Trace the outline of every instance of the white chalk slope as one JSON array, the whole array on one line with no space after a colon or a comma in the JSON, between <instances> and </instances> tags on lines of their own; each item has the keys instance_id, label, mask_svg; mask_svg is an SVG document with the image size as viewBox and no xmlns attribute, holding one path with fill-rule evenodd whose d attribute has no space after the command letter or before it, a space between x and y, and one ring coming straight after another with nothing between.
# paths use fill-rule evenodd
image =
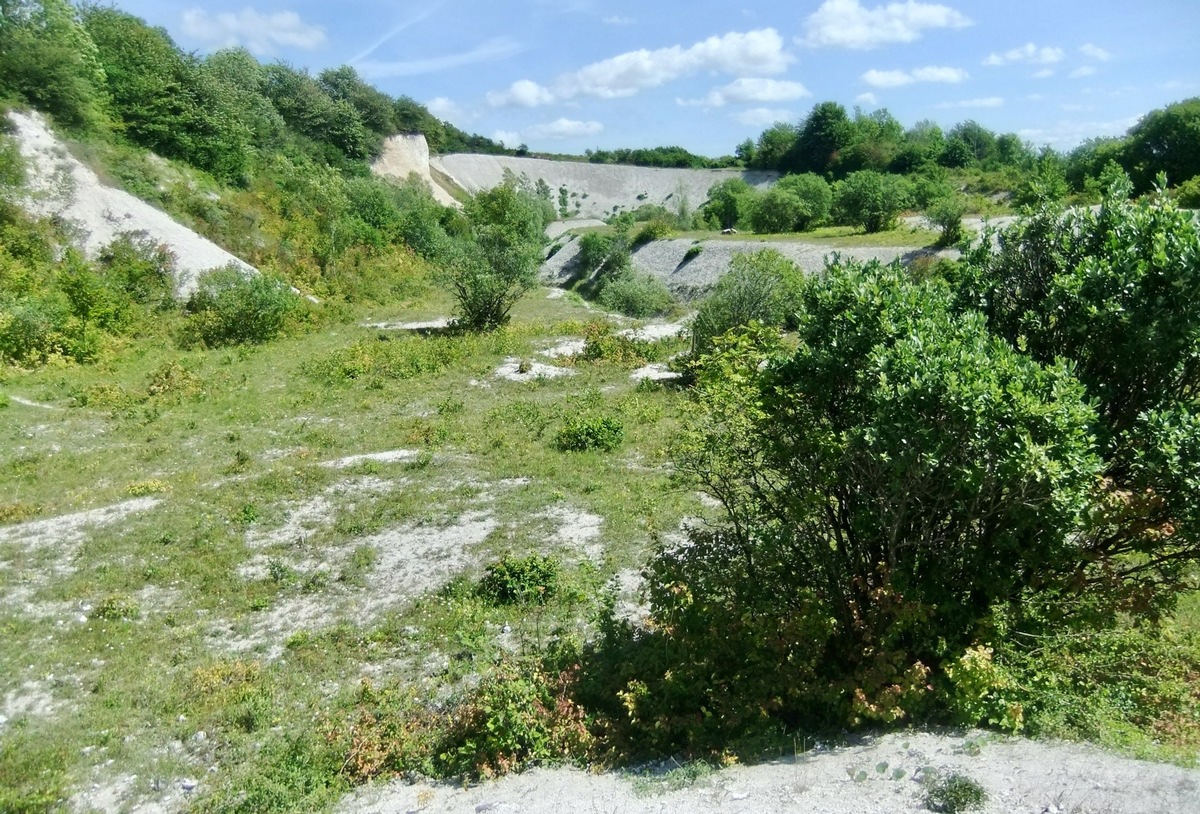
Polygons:
<instances>
[{"instance_id":1,"label":"white chalk slope","mask_svg":"<svg viewBox=\"0 0 1200 814\"><path fill-rule=\"evenodd\" d=\"M104 185L93 171L74 158L50 129L41 114L11 111L8 116L15 128L14 134L27 167L28 196L19 203L32 215L57 218L71 226L77 245L92 259L107 245L124 233L143 232L153 241L166 246L175 256L176 296L186 299L195 289L201 272L232 265L257 274L253 267L179 223L163 212L124 191Z\"/></svg>"}]
</instances>

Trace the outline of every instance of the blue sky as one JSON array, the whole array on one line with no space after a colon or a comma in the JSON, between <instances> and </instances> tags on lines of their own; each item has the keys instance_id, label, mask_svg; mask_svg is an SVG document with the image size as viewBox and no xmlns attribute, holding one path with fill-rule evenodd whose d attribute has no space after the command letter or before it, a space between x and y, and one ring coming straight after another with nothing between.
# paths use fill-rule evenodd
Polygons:
<instances>
[{"instance_id":1,"label":"blue sky","mask_svg":"<svg viewBox=\"0 0 1200 814\"><path fill-rule=\"evenodd\" d=\"M998 132L1015 132L1034 144L1066 149L1091 136L1122 134L1142 113L1200 93L1200 0L947 0L943 2L844 0L740 3L728 0L543 0L411 2L407 0L210 0L202 4L169 0L117 0L117 6L167 30L181 47L201 53L244 44L263 61L281 60L313 72L348 63L388 95L409 95L465 130L544 151L581 153L585 149L677 144L704 155L726 154L776 120L799 121L815 103L832 99L851 109L885 107L906 126L928 118L947 126L971 118Z\"/></svg>"}]
</instances>

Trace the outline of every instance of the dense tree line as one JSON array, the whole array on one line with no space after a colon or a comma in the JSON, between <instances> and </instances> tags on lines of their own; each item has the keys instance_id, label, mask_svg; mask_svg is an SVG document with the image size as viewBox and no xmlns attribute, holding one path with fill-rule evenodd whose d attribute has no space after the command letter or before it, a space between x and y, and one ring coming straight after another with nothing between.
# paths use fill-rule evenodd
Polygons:
<instances>
[{"instance_id":1,"label":"dense tree line","mask_svg":"<svg viewBox=\"0 0 1200 814\"><path fill-rule=\"evenodd\" d=\"M852 116L843 106L833 101L818 103L800 123L778 122L761 133L756 140L747 139L737 147L736 156L746 167L790 174L815 173L835 182L861 170L898 174L927 173L936 168L951 170L1014 171L1022 175L1031 174L1059 189L1062 195L1072 192L1098 198L1102 173L1110 161L1130 175L1137 193L1151 190L1159 173L1165 173L1169 185L1179 187L1200 175L1200 98L1193 98L1150 112L1123 136L1092 139L1065 154L1044 147L1039 149L1012 133L997 133L973 120L962 121L947 130L926 119L907 129L884 108L868 113L856 108Z\"/></svg>"},{"instance_id":2,"label":"dense tree line","mask_svg":"<svg viewBox=\"0 0 1200 814\"><path fill-rule=\"evenodd\" d=\"M729 156L713 159L697 155L680 146L665 146L639 149L621 148L610 150L597 149L585 151L585 157L590 163L605 164L621 164L647 167L666 168L704 169L737 166L739 162L735 156Z\"/></svg>"}]
</instances>

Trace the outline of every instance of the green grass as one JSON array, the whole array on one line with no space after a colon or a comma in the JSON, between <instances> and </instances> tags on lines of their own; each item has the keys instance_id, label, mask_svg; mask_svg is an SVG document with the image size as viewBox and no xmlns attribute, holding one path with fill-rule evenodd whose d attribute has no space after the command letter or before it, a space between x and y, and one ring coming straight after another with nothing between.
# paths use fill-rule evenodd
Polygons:
<instances>
[{"instance_id":1,"label":"green grass","mask_svg":"<svg viewBox=\"0 0 1200 814\"><path fill-rule=\"evenodd\" d=\"M895 229L867 235L860 227L844 226L822 227L804 232L780 234L759 234L748 231L740 231L732 236L706 231L690 231L673 234L672 239L708 240L717 241L738 241L751 240L768 242L811 243L840 248L871 247L875 246L924 248L932 246L939 239L935 231L914 228L902 224Z\"/></svg>"},{"instance_id":2,"label":"green grass","mask_svg":"<svg viewBox=\"0 0 1200 814\"><path fill-rule=\"evenodd\" d=\"M401 313L379 308L348 321L251 349L180 351L162 341L131 341L100 365L4 371L3 392L51 405L51 410L10 403L0 426L0 533L17 522L50 518L142 498L159 504L55 545L31 546L0 536L0 631L0 693L31 697L45 708L14 716L23 752L0 755L0 775L29 802L128 773L167 787L185 777L200 777L199 810L227 810L242 792L262 811L325 807L346 788L322 733L338 726L365 671L415 688L426 698L449 692L497 656L502 622L519 648L534 648L558 637L582 637L608 578L643 562L654 533L674 530L684 516L702 512L693 494L674 489L665 463L684 397L671 389L638 390L625 365L579 361L574 376L521 384L490 375L508 356L531 359L559 337L578 336L592 315L575 303L536 292L517 305L510 328L486 337L416 337L361 327L359 321L423 319L448 312L438 300ZM467 551L465 570L444 575L449 589L393 602L367 595L384 566L370 540L393 529L446 527L473 516L489 516L493 531ZM563 587L550 605L499 609L461 589L507 552L538 551L561 561ZM581 414L614 417L624 427L625 443L614 452L561 452L553 441L569 417ZM600 517L598 536L584 546L559 537L560 517L577 513ZM293 607L329 610L272 636L258 637L266 620ZM400 449L419 451L415 461L366 461L342 470L321 465L342 457ZM153 375L172 362L188 371L189 388L150 396ZM343 376L329 360L390 359L367 375ZM363 620L353 612L361 597L382 602L380 614ZM317 513L305 524L286 526L295 511L307 506ZM354 490L356 481L391 487Z\"/></svg>"}]
</instances>

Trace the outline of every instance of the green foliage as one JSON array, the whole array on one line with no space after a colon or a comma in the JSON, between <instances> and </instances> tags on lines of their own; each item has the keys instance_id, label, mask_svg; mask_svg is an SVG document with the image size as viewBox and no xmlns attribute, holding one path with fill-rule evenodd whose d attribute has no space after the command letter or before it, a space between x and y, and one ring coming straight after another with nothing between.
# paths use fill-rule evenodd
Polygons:
<instances>
[{"instance_id":1,"label":"green foliage","mask_svg":"<svg viewBox=\"0 0 1200 814\"><path fill-rule=\"evenodd\" d=\"M700 625L691 604L701 596L710 619L755 618L750 641L793 626L807 637L779 644L798 668L789 678L759 677L768 689L790 679L793 714L832 702L845 721L897 719L919 708L929 670L940 662L945 646L967 646L993 604L1016 600L1031 583L1067 579L1077 565L1073 535L1100 466L1091 446L1091 412L1081 388L1062 367L1042 367L987 334L982 317L954 315L949 292L935 283L914 283L900 267L833 266L803 287L799 301L799 349L785 357L755 349L765 339L724 338L697 365L696 412L676 451L677 468L724 504L728 522L712 531L692 534L692 546L658 554L651 596L656 619L668 629L679 629L683 615ZM817 686L836 687L837 700L822 695Z\"/></svg>"},{"instance_id":2,"label":"green foliage","mask_svg":"<svg viewBox=\"0 0 1200 814\"><path fill-rule=\"evenodd\" d=\"M797 266L775 250L767 249L750 254L734 255L729 272L720 278L712 294L702 302L692 325L693 355L698 357L708 352L714 339L731 330L757 322L767 326L779 328L795 326L794 316L799 293L803 284L803 274Z\"/></svg>"},{"instance_id":3,"label":"green foliage","mask_svg":"<svg viewBox=\"0 0 1200 814\"><path fill-rule=\"evenodd\" d=\"M663 314L669 311L674 304L674 299L664 283L651 273L626 270L604 281L597 300L607 310L636 318L646 318Z\"/></svg>"},{"instance_id":4,"label":"green foliage","mask_svg":"<svg viewBox=\"0 0 1200 814\"><path fill-rule=\"evenodd\" d=\"M207 75L197 59L181 52L162 29L151 28L139 19L112 8L89 6L83 10L83 23L98 50L113 108L122 120L124 133L137 144L166 156L179 158L224 179L239 180L248 169L250 133L235 105L237 96L214 76Z\"/></svg>"},{"instance_id":5,"label":"green foliage","mask_svg":"<svg viewBox=\"0 0 1200 814\"><path fill-rule=\"evenodd\" d=\"M820 223L828 217L832 203L832 191L823 178L811 173L786 176L758 198L751 211L750 222L756 232L765 233L777 233L802 231Z\"/></svg>"},{"instance_id":6,"label":"green foliage","mask_svg":"<svg viewBox=\"0 0 1200 814\"><path fill-rule=\"evenodd\" d=\"M923 211L923 215L929 223L940 231L938 245L949 246L956 244L964 235L962 220L967 210L967 199L958 192L949 191L930 200Z\"/></svg>"},{"instance_id":7,"label":"green foliage","mask_svg":"<svg viewBox=\"0 0 1200 814\"><path fill-rule=\"evenodd\" d=\"M268 276L250 273L234 266L203 273L197 288L186 304L188 318L181 329L180 341L186 346L200 345L210 347L243 344L259 344L275 338L283 329L288 318L299 307L298 299L283 282Z\"/></svg>"},{"instance_id":8,"label":"green foliage","mask_svg":"<svg viewBox=\"0 0 1200 814\"><path fill-rule=\"evenodd\" d=\"M897 215L909 204L909 191L903 178L868 170L863 170L852 174L834 186L834 206L838 214L838 222L861 225L869 234L895 228Z\"/></svg>"},{"instance_id":9,"label":"green foliage","mask_svg":"<svg viewBox=\"0 0 1200 814\"><path fill-rule=\"evenodd\" d=\"M664 220L652 220L647 222L636 234L633 239L633 246L638 247L650 242L664 239L670 236L672 229L671 225Z\"/></svg>"},{"instance_id":10,"label":"green foliage","mask_svg":"<svg viewBox=\"0 0 1200 814\"><path fill-rule=\"evenodd\" d=\"M1035 209L1039 206L1061 201L1068 194L1068 186L1063 171L1063 162L1060 156L1047 149L1038 159L1031 172L1027 174L1014 191L1013 202L1018 206L1027 209Z\"/></svg>"},{"instance_id":11,"label":"green foliage","mask_svg":"<svg viewBox=\"0 0 1200 814\"><path fill-rule=\"evenodd\" d=\"M13 814L41 814L52 810L63 797L67 781L65 770L68 759L62 746L40 744L19 727L10 724L10 730L0 744L0 811Z\"/></svg>"},{"instance_id":12,"label":"green foliage","mask_svg":"<svg viewBox=\"0 0 1200 814\"><path fill-rule=\"evenodd\" d=\"M738 225L748 221L753 204L759 193L742 178L731 178L712 186L708 191L708 200L703 207L705 214L716 221L716 226L723 229L737 227Z\"/></svg>"},{"instance_id":13,"label":"green foliage","mask_svg":"<svg viewBox=\"0 0 1200 814\"><path fill-rule=\"evenodd\" d=\"M544 242L545 213L538 196L520 188L511 181L493 189L477 193L466 206L472 241L459 243L446 271L446 278L457 301L459 325L470 330L491 330L506 324L509 312L516 301L535 285Z\"/></svg>"},{"instance_id":14,"label":"green foliage","mask_svg":"<svg viewBox=\"0 0 1200 814\"><path fill-rule=\"evenodd\" d=\"M500 560L488 566L479 583L477 591L480 597L495 605L542 605L555 596L558 590L560 565L556 558L538 554L521 557L505 554Z\"/></svg>"},{"instance_id":15,"label":"green foliage","mask_svg":"<svg viewBox=\"0 0 1200 814\"><path fill-rule=\"evenodd\" d=\"M341 774L358 783L379 776L418 772L435 777L482 778L517 772L535 765L577 761L589 755L595 742L586 725L584 712L570 697L575 678L573 670L552 671L536 661L505 659L485 675L477 687L456 697L444 715L420 709L410 695L395 689L377 689L364 682L359 695L356 720L340 740L345 756Z\"/></svg>"},{"instance_id":16,"label":"green foliage","mask_svg":"<svg viewBox=\"0 0 1200 814\"><path fill-rule=\"evenodd\" d=\"M569 417L555 437L555 445L559 450L580 452L592 450L606 452L614 450L624 441L624 426L620 419L612 416L599 416L579 415Z\"/></svg>"},{"instance_id":17,"label":"green foliage","mask_svg":"<svg viewBox=\"0 0 1200 814\"><path fill-rule=\"evenodd\" d=\"M1200 97L1194 97L1150 112L1129 130L1125 151L1126 159L1123 163L1133 180L1136 192L1146 192L1153 188L1160 173L1164 173L1170 183L1180 183L1200 175Z\"/></svg>"},{"instance_id":18,"label":"green foliage","mask_svg":"<svg viewBox=\"0 0 1200 814\"><path fill-rule=\"evenodd\" d=\"M978 782L966 775L959 773L952 773L934 781L925 793L925 802L928 809L943 814L958 814L982 808L987 800L987 792Z\"/></svg>"},{"instance_id":19,"label":"green foliage","mask_svg":"<svg viewBox=\"0 0 1200 814\"><path fill-rule=\"evenodd\" d=\"M779 168L787 172L825 174L831 170L841 150L853 143L855 135L855 128L842 105L827 101L815 105L800 126L795 142L785 156Z\"/></svg>"},{"instance_id":20,"label":"green foliage","mask_svg":"<svg viewBox=\"0 0 1200 814\"><path fill-rule=\"evenodd\" d=\"M1180 184L1175 190L1175 199L1180 207L1192 209L1200 209L1200 175Z\"/></svg>"},{"instance_id":21,"label":"green foliage","mask_svg":"<svg viewBox=\"0 0 1200 814\"><path fill-rule=\"evenodd\" d=\"M99 61L96 45L80 23L77 11L65 0L3 0L0 4L0 94L20 99L48 113L64 126L81 129L98 128L103 120L103 94L105 72Z\"/></svg>"}]
</instances>

